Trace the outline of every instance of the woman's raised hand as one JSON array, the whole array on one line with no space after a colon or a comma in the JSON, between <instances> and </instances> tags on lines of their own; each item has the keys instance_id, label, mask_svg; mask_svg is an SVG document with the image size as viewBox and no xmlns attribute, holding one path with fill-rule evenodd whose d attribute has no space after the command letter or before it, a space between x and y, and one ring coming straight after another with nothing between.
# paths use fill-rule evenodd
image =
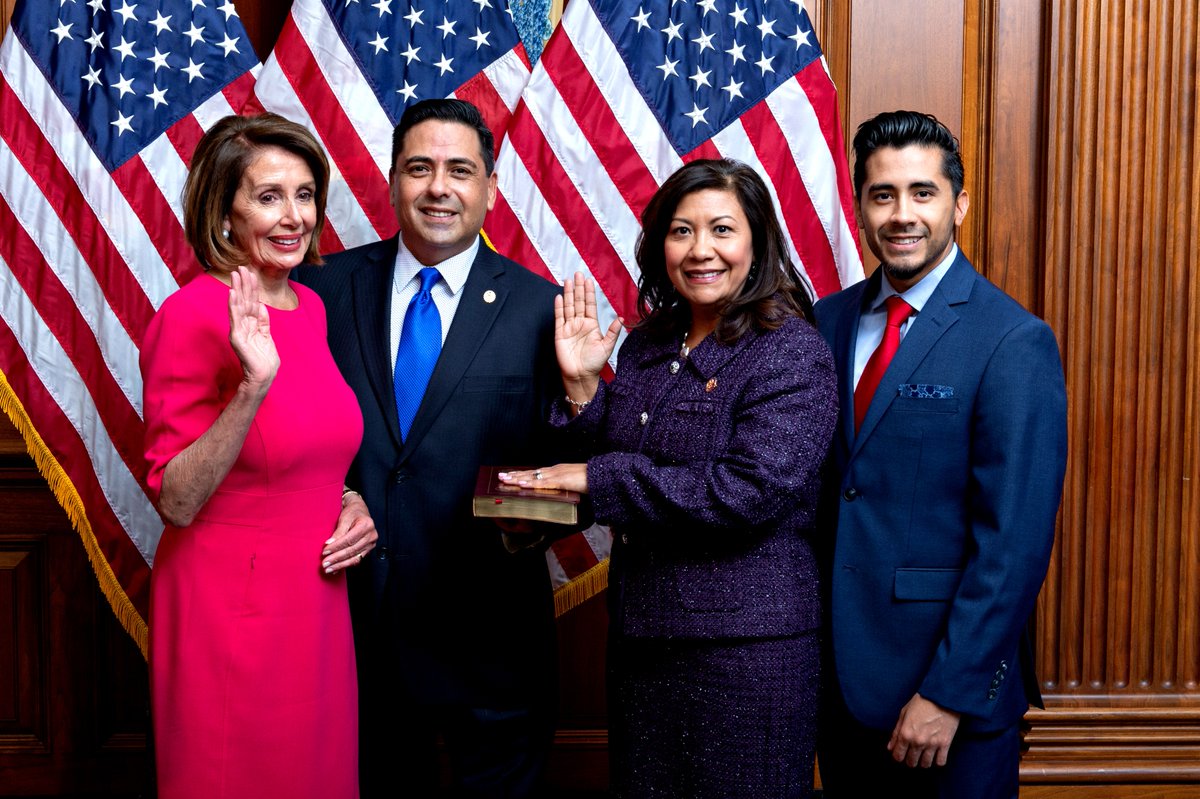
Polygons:
<instances>
[{"instance_id":1,"label":"woman's raised hand","mask_svg":"<svg viewBox=\"0 0 1200 799\"><path fill-rule=\"evenodd\" d=\"M243 367L243 381L249 386L257 389L264 394L276 375L280 363L280 359L271 335L269 315L266 306L260 299L258 277L244 266L240 266L231 276L232 287L229 294L230 341Z\"/></svg>"},{"instance_id":2,"label":"woman's raised hand","mask_svg":"<svg viewBox=\"0 0 1200 799\"><path fill-rule=\"evenodd\" d=\"M576 272L573 279L566 281L562 295L555 298L555 341L556 353L564 381L570 394L572 384L590 384L590 390L585 390L586 397L576 399L586 399L595 393L595 385L603 368L614 350L622 325L620 318L614 320L603 334L598 323L594 284L580 272Z\"/></svg>"}]
</instances>

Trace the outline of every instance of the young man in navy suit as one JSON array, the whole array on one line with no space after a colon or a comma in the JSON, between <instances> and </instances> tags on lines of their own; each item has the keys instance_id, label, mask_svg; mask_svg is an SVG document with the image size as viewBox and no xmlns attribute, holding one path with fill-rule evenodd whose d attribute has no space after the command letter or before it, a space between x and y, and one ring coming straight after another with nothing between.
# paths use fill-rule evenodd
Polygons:
<instances>
[{"instance_id":1,"label":"young man in navy suit","mask_svg":"<svg viewBox=\"0 0 1200 799\"><path fill-rule=\"evenodd\" d=\"M861 125L854 140L856 205L865 240L882 265L871 277L816 304L817 324L836 356L842 415L833 445L829 513L837 522L829 573L830 669L819 759L825 795L832 798L872 796L1010 799L1018 794L1019 723L1030 702L1041 704L1025 629L1048 566L1064 475L1066 450L1065 386L1057 344L1050 328L977 273L955 244L953 234L969 209L958 143L946 127L927 114L902 111L877 115Z\"/></svg>"},{"instance_id":2,"label":"young man in navy suit","mask_svg":"<svg viewBox=\"0 0 1200 799\"><path fill-rule=\"evenodd\" d=\"M559 288L490 250L479 233L496 194L492 136L474 105L458 100L427 100L408 107L394 133L389 195L400 227L399 237L349 250L298 276L319 293L327 307L331 351L361 405L365 426L363 444L347 478L344 514L356 514L364 501L380 533L377 548L348 575L359 675L361 796L435 796L438 779L437 735L446 745L457 796L522 798L536 794L552 738L556 675L552 593L542 547L529 546L510 553L495 523L472 518L472 495L479 466L558 462L546 424L552 399L563 394L553 343L553 299Z\"/></svg>"}]
</instances>

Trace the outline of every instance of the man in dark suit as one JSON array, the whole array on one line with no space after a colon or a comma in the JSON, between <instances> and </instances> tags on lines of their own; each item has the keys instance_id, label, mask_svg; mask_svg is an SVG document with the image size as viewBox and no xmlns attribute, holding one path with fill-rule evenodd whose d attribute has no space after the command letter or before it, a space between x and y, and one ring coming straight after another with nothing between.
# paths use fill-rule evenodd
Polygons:
<instances>
[{"instance_id":1,"label":"man in dark suit","mask_svg":"<svg viewBox=\"0 0 1200 799\"><path fill-rule=\"evenodd\" d=\"M978 274L954 243L954 232L969 208L958 144L948 129L929 115L901 111L882 114L862 124L854 140L856 208L869 247L882 263L870 278L817 303L818 324L837 361L842 418L833 445L830 514L836 517L836 538L829 568L831 663L819 761L827 797L1017 797L1020 719L1031 701L1041 704L1024 630L1047 569L1064 474L1066 449L1065 386L1056 340L1048 326Z\"/></svg>"},{"instance_id":2,"label":"man in dark suit","mask_svg":"<svg viewBox=\"0 0 1200 799\"><path fill-rule=\"evenodd\" d=\"M328 307L330 349L361 405L365 426L363 444L348 477L347 513L353 513L359 491L379 530L379 545L350 575L350 597L359 670L362 796L434 796L438 777L435 737L441 734L449 755L457 796L519 797L535 794L553 735L553 707L556 695L552 596L542 548L508 548L495 524L471 516L473 488L479 466L556 462L547 436L550 401L563 392L553 348L553 299L559 288L490 250L478 234L496 193L492 136L474 105L456 100L429 100L408 107L394 133L390 188L400 236L329 257L323 267L305 269L299 278L318 292Z\"/></svg>"}]
</instances>

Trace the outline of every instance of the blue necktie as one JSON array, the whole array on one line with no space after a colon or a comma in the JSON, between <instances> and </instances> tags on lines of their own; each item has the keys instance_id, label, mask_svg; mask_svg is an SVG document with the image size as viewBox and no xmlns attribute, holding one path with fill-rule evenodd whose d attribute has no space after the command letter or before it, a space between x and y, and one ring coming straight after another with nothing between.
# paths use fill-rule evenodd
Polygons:
<instances>
[{"instance_id":1,"label":"blue necktie","mask_svg":"<svg viewBox=\"0 0 1200 799\"><path fill-rule=\"evenodd\" d=\"M441 276L435 267L425 267L418 273L421 283L419 290L410 301L404 319L397 354L393 384L402 438L407 439L412 424L439 356L442 342L440 316L430 292Z\"/></svg>"}]
</instances>

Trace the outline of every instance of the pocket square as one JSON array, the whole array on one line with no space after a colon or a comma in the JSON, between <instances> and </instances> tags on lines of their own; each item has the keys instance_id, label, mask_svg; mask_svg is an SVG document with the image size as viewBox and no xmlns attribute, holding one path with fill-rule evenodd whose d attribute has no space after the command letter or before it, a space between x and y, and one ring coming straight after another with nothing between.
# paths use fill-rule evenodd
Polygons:
<instances>
[{"instance_id":1,"label":"pocket square","mask_svg":"<svg viewBox=\"0 0 1200 799\"><path fill-rule=\"evenodd\" d=\"M901 384L899 388L899 396L920 399L947 399L954 397L954 390L952 386L932 384Z\"/></svg>"}]
</instances>

